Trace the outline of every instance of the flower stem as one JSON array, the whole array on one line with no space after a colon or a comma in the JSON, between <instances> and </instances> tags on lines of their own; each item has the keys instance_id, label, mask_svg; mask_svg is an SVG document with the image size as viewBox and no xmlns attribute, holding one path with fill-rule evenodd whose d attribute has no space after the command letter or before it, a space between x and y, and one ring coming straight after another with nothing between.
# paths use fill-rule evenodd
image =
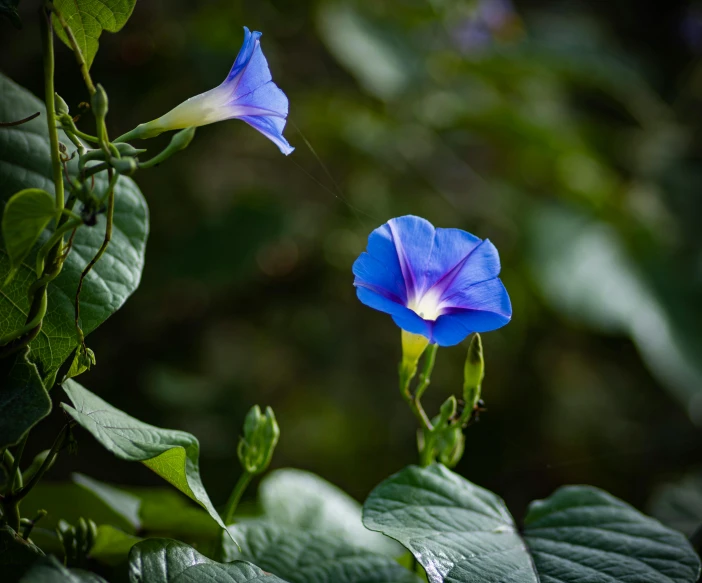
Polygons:
<instances>
[{"instance_id":1,"label":"flower stem","mask_svg":"<svg viewBox=\"0 0 702 583\"><path fill-rule=\"evenodd\" d=\"M54 74L55 67L54 58L53 30L51 26L50 15L47 11L42 11L42 30L44 43L44 58L45 104L46 108L52 168L52 173L55 190L55 196L57 215L57 222L64 205L64 196L63 179L60 159L58 133L56 124L55 101Z\"/></svg>"},{"instance_id":2,"label":"flower stem","mask_svg":"<svg viewBox=\"0 0 702 583\"><path fill-rule=\"evenodd\" d=\"M18 502L23 499L40 480L48 469L53 463L66 442L72 426L72 421L64 426L59 434L56 438L49 453L42 464L27 483L15 493L12 495Z\"/></svg>"},{"instance_id":3,"label":"flower stem","mask_svg":"<svg viewBox=\"0 0 702 583\"><path fill-rule=\"evenodd\" d=\"M224 510L221 516L225 525L231 524L233 522L234 514L244 492L255 474L244 470L233 489L227 502Z\"/></svg>"}]
</instances>

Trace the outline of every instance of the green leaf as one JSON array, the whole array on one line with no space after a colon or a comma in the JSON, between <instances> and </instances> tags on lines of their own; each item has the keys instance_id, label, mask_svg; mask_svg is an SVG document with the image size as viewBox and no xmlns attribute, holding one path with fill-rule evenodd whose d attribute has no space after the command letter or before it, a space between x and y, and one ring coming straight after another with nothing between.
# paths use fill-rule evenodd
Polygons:
<instances>
[{"instance_id":1,"label":"green leaf","mask_svg":"<svg viewBox=\"0 0 702 583\"><path fill-rule=\"evenodd\" d=\"M5 248L10 258L11 268L8 280L14 276L20 265L36 243L42 233L56 213L53 197L43 190L35 188L29 188L15 193L6 203L2 218L2 232Z\"/></svg>"},{"instance_id":2,"label":"green leaf","mask_svg":"<svg viewBox=\"0 0 702 583\"><path fill-rule=\"evenodd\" d=\"M184 543L169 539L150 539L133 546L129 558L129 574L131 583L185 583L206 581L210 583L241 583L250 582L273 583L286 583L274 575L266 573L256 566L244 562L218 563L209 559Z\"/></svg>"},{"instance_id":3,"label":"green leaf","mask_svg":"<svg viewBox=\"0 0 702 583\"><path fill-rule=\"evenodd\" d=\"M120 459L141 462L193 500L200 504L223 529L223 522L211 502L199 477L199 444L195 437L185 432L158 428L142 422L113 407L74 381L70 380L65 382L63 387L74 406L63 403L62 407L76 422L91 433L101 445Z\"/></svg>"},{"instance_id":4,"label":"green leaf","mask_svg":"<svg viewBox=\"0 0 702 583\"><path fill-rule=\"evenodd\" d=\"M74 483L54 483L42 481L36 485L22 502L23 515L32 517L42 508L49 512L39 525L45 528L56 529L61 518L74 525L81 517L92 520L98 525L107 524L134 535L141 525L140 521L133 513L134 504L140 501L129 493L77 474L73 474Z\"/></svg>"},{"instance_id":5,"label":"green leaf","mask_svg":"<svg viewBox=\"0 0 702 583\"><path fill-rule=\"evenodd\" d=\"M254 522L229 527L230 531L239 544L242 551L228 538L223 539L226 561L241 559L251 561L263 569L279 576L292 583L421 583L421 579L415 574L401 566L393 559L354 545L328 534L318 534L261 522Z\"/></svg>"},{"instance_id":6,"label":"green leaf","mask_svg":"<svg viewBox=\"0 0 702 583\"><path fill-rule=\"evenodd\" d=\"M8 526L0 527L0 572L3 576L3 580L14 581L18 580L31 566L34 563L42 558L44 554L38 547L20 537L13 529Z\"/></svg>"},{"instance_id":7,"label":"green leaf","mask_svg":"<svg viewBox=\"0 0 702 583\"><path fill-rule=\"evenodd\" d=\"M86 334L92 331L118 309L137 287L140 280L148 231L148 209L142 194L131 179L121 176L116 187L114 224L112 240L105 254L86 279L81 297L81 324ZM38 118L16 127L3 128L0 132L0 208L16 193L27 188L41 188L53 196L54 191L45 110L42 102L4 76L0 74L0 120L20 119L37 111L43 113ZM40 333L31 343L30 360L36 364L42 380L50 377L78 346L74 323L74 300L80 273L96 253L104 238L105 218L101 214L95 227L81 227L77 232L72 250L59 277L50 283L48 290L49 308ZM0 290L0 337L24 326L29 306L27 289L36 278L33 266L36 246L20 268L11 284ZM4 280L10 270L10 261L4 245L0 245L0 281ZM96 189L106 188L105 177L97 176ZM68 155L75 150L61 132L60 139L68 145ZM74 159L69 165L69 172L76 174L78 163ZM39 241L44 242L49 235L46 230Z\"/></svg>"},{"instance_id":8,"label":"green leaf","mask_svg":"<svg viewBox=\"0 0 702 583\"><path fill-rule=\"evenodd\" d=\"M111 566L115 566L120 564L126 560L132 547L143 539L139 537L126 533L110 525L100 525L98 528L97 536L93 545L90 550L89 555L90 558L101 562Z\"/></svg>"},{"instance_id":9,"label":"green leaf","mask_svg":"<svg viewBox=\"0 0 702 583\"><path fill-rule=\"evenodd\" d=\"M68 569L61 564L55 557L51 556L43 559L35 564L24 576L19 583L106 583L104 579L93 573L79 569Z\"/></svg>"},{"instance_id":10,"label":"green leaf","mask_svg":"<svg viewBox=\"0 0 702 583\"><path fill-rule=\"evenodd\" d=\"M39 376L36 366L28 361L25 350L14 355L0 360L0 421L0 449L16 444L28 430L51 412L51 401Z\"/></svg>"},{"instance_id":11,"label":"green leaf","mask_svg":"<svg viewBox=\"0 0 702 583\"><path fill-rule=\"evenodd\" d=\"M397 540L410 550L426 571L430 583L454 582L459 583L491 581L538 582L529 554L503 501L494 494L469 482L441 465L433 465L426 468L410 466L387 479L372 491L363 507L363 523L369 529L381 532Z\"/></svg>"},{"instance_id":12,"label":"green leaf","mask_svg":"<svg viewBox=\"0 0 702 583\"><path fill-rule=\"evenodd\" d=\"M640 582L695 583L700 575L700 560L682 534L665 527L656 520L645 516L630 506L601 490L586 486L569 486L559 489L549 498L531 503L526 517L524 534L542 583L580 583L584 581L598 581L636 583Z\"/></svg>"},{"instance_id":13,"label":"green leaf","mask_svg":"<svg viewBox=\"0 0 702 583\"><path fill-rule=\"evenodd\" d=\"M683 535L667 528L605 492L588 486L573 486L562 488L545 500L532 503L525 521L524 542L516 532L513 521L501 500L491 493L474 485L439 464L425 468L411 466L392 476L373 491L364 505L364 524L369 528L383 532L403 543L423 566L431 583L481 583L486 581L560 583L695 583L700 573L700 561Z\"/></svg>"},{"instance_id":14,"label":"green leaf","mask_svg":"<svg viewBox=\"0 0 702 583\"><path fill-rule=\"evenodd\" d=\"M0 0L0 16L4 16L8 18L18 30L22 28L22 23L19 15L17 9L18 3L19 5L19 0Z\"/></svg>"},{"instance_id":15,"label":"green leaf","mask_svg":"<svg viewBox=\"0 0 702 583\"><path fill-rule=\"evenodd\" d=\"M126 23L130 17L137 0L54 0L54 4L61 13L70 28L89 68L98 50L99 38L103 30L114 33L119 31ZM56 33L66 45L71 48L68 38L58 20L55 16L53 20Z\"/></svg>"},{"instance_id":16,"label":"green leaf","mask_svg":"<svg viewBox=\"0 0 702 583\"><path fill-rule=\"evenodd\" d=\"M95 480L83 474L74 473L72 476L73 482L92 493L126 520L134 530L140 530L141 526L139 517L139 513L141 502L137 497L122 490L106 483Z\"/></svg>"},{"instance_id":17,"label":"green leaf","mask_svg":"<svg viewBox=\"0 0 702 583\"><path fill-rule=\"evenodd\" d=\"M405 550L394 541L385 536L368 530L363 526L361 518L361 505L341 489L312 473L296 469L287 468L274 471L263 479L259 487L259 501L265 517L279 525L312 532L320 535L328 534L350 544L380 553L395 557L402 555Z\"/></svg>"}]
</instances>

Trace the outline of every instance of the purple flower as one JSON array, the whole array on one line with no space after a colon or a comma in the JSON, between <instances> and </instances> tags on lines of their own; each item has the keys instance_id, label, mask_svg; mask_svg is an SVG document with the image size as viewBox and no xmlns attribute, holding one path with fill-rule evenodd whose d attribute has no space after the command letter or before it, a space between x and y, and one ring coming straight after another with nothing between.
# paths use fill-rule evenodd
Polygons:
<instances>
[{"instance_id":1,"label":"purple flower","mask_svg":"<svg viewBox=\"0 0 702 583\"><path fill-rule=\"evenodd\" d=\"M362 253L353 265L358 298L366 305L389 314L401 329L427 337L430 342L445 346L455 345L474 332L485 332L502 327L511 319L512 309L508 294L499 278L500 266L498 252L489 240L482 240L467 232L457 229L436 229L425 219L410 215L392 219L372 232L369 238L366 252Z\"/></svg>"},{"instance_id":2,"label":"purple flower","mask_svg":"<svg viewBox=\"0 0 702 583\"><path fill-rule=\"evenodd\" d=\"M200 126L229 119L240 119L255 128L275 143L284 154L288 155L294 150L283 136L283 131L288 113L288 99L281 89L273 82L267 61L260 46L260 32L251 32L244 26L245 35L244 42L226 79L218 86L204 93L190 98L159 118L139 126L118 140L123 141L138 138L149 138L154 137L165 131Z\"/></svg>"}]
</instances>

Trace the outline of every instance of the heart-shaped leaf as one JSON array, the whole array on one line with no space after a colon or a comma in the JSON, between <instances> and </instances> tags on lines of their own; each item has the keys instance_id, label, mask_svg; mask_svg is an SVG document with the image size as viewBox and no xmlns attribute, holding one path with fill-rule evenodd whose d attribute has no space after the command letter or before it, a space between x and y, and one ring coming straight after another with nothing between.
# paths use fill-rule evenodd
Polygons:
<instances>
[{"instance_id":1,"label":"heart-shaped leaf","mask_svg":"<svg viewBox=\"0 0 702 583\"><path fill-rule=\"evenodd\" d=\"M0 420L0 449L16 444L26 432L51 411L51 401L40 378L35 365L28 361L25 350L11 356L0 360Z\"/></svg>"},{"instance_id":2,"label":"heart-shaped leaf","mask_svg":"<svg viewBox=\"0 0 702 583\"><path fill-rule=\"evenodd\" d=\"M69 379L62 386L74 406L63 403L62 407L76 422L91 433L101 445L120 459L141 462L204 508L223 529L224 524L211 502L202 483L199 473L199 444L196 438L187 432L158 428L140 421L115 408L74 381Z\"/></svg>"},{"instance_id":3,"label":"heart-shaped leaf","mask_svg":"<svg viewBox=\"0 0 702 583\"><path fill-rule=\"evenodd\" d=\"M266 573L254 565L241 561L230 563L218 563L209 559L184 543L169 539L150 539L134 545L129 556L129 574L131 583L220 583L245 583L249 582L266 583L286 583L274 575Z\"/></svg>"},{"instance_id":4,"label":"heart-shaped leaf","mask_svg":"<svg viewBox=\"0 0 702 583\"><path fill-rule=\"evenodd\" d=\"M422 583L419 577L390 558L370 551L329 534L317 534L293 528L286 528L260 521L228 527L240 547L240 552L235 543L228 539L224 539L225 559L229 561L239 559L249 561L293 583Z\"/></svg>"},{"instance_id":5,"label":"heart-shaped leaf","mask_svg":"<svg viewBox=\"0 0 702 583\"><path fill-rule=\"evenodd\" d=\"M5 248L10 258L11 268L8 278L13 277L19 266L36 243L44 229L56 214L54 198L45 191L37 188L29 188L16 193L7 201L2 218L2 232Z\"/></svg>"},{"instance_id":6,"label":"heart-shaped leaf","mask_svg":"<svg viewBox=\"0 0 702 583\"><path fill-rule=\"evenodd\" d=\"M135 183L130 178L120 177L116 186L114 223L112 240L106 252L85 280L81 297L81 325L87 335L117 310L138 286L143 268L145 247L148 234L148 211L146 203ZM18 126L0 128L0 207L4 207L11 196L23 189L32 188L43 189L53 196L54 190L44 103L0 73L0 121L21 119L37 111L43 113L38 118ZM36 364L42 380L50 377L78 346L74 323L74 302L79 276L89 261L97 252L103 240L105 231L105 217L101 214L95 227L80 227L74 240L73 248L60 275L48 287L49 308L40 333L31 343L30 360ZM36 278L33 266L36 246L23 263L14 279L0 291L0 336L4 336L24 326L29 308L28 288ZM6 247L0 244L0 281L4 281L11 269ZM98 174L95 183L96 191L103 192L106 187L106 179ZM77 172L77 163L74 159L69 165L69 173ZM59 138L68 144L68 154L75 150L61 133ZM40 239L41 244L49 235L46 230Z\"/></svg>"},{"instance_id":7,"label":"heart-shaped leaf","mask_svg":"<svg viewBox=\"0 0 702 583\"><path fill-rule=\"evenodd\" d=\"M424 567L431 583L482 583L488 581L518 583L695 583L700 573L699 559L683 535L671 530L603 491L587 486L574 486L562 488L549 498L532 504L525 522L524 542L516 532L513 521L501 500L491 493L474 485L442 466L434 465L427 468L408 467L379 485L370 495L364 506L364 524L369 528L383 532L403 543Z\"/></svg>"},{"instance_id":8,"label":"heart-shaped leaf","mask_svg":"<svg viewBox=\"0 0 702 583\"><path fill-rule=\"evenodd\" d=\"M582 583L588 581L600 581L630 583L695 583L700 575L700 561L683 535L664 526L656 520L648 517L602 490L587 486L568 486L560 489L547 499L533 502L526 515L524 535L542 582Z\"/></svg>"},{"instance_id":9,"label":"heart-shaped leaf","mask_svg":"<svg viewBox=\"0 0 702 583\"><path fill-rule=\"evenodd\" d=\"M114 33L119 31L126 24L136 4L136 0L53 0L55 5L72 31L76 41L89 68L98 50L100 36L103 30ZM55 16L53 20L55 29L58 35L70 49L71 45L60 23Z\"/></svg>"},{"instance_id":10,"label":"heart-shaped leaf","mask_svg":"<svg viewBox=\"0 0 702 583\"><path fill-rule=\"evenodd\" d=\"M402 555L404 549L394 541L378 533L367 530L363 525L361 519L361 505L342 490L313 473L290 468L273 471L263 479L259 487L259 503L266 518L278 525L307 531L322 535L329 535L353 545L394 557Z\"/></svg>"},{"instance_id":11,"label":"heart-shaped leaf","mask_svg":"<svg viewBox=\"0 0 702 583\"><path fill-rule=\"evenodd\" d=\"M437 464L426 468L411 466L392 476L377 487L366 500L363 511L363 522L367 528L381 532L397 540L410 550L424 568L431 583L494 581L538 582L526 545L519 535L513 520L501 499L494 494L465 480L442 465Z\"/></svg>"}]
</instances>

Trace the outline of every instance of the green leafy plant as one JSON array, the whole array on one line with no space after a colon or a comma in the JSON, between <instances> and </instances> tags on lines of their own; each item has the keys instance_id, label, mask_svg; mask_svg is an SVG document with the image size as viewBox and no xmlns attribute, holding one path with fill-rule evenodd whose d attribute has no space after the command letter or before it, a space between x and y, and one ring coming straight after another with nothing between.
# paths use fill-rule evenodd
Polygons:
<instances>
[{"instance_id":1,"label":"green leafy plant","mask_svg":"<svg viewBox=\"0 0 702 583\"><path fill-rule=\"evenodd\" d=\"M185 431L156 427L123 412L72 379L98 363L85 338L119 309L140 284L149 229L149 207L131 175L170 160L191 145L196 126L236 117L270 138L286 156L294 150L282 135L288 108L287 97L273 82L260 46L260 33L245 29L245 43L224 83L113 140L108 134L109 97L89 73L103 31L117 32L128 22L136 0L55 0L41 4L45 95L42 101L0 74L0 199L2 203L0 277L0 573L6 582L86 583L128 579L131 583L241 582L292 583L442 583L587 581L695 583L700 575L700 559L684 535L663 525L600 489L587 486L563 486L547 499L532 503L520 528L499 496L472 483L451 470L464 456L466 436L483 411L485 366L481 334L507 324L512 316L511 300L498 276L501 262L493 244L459 229L438 229L414 215L393 219L371 233L367 249L353 266L358 297L364 304L391 315L401 329L402 356L398 369L400 395L416 419L419 466L408 466L379 485L361 505L334 485L302 470L277 470L261 479L257 510L242 513L239 501L254 477L267 472L281 434L272 408L254 405L246 415L237 452L242 471L221 508L212 503L199 471L199 442ZM89 435L118 460L140 463L166 482L158 490L120 487L77 473L64 485L43 481L57 458ZM429 389L439 347L457 345L468 338L462 388L430 415L421 401ZM54 33L73 51L91 110L74 117L54 86ZM53 415L63 423L53 442L29 463L22 458L30 430L52 412L52 396L60 401ZM129 141L150 138L168 130L179 130L164 149L147 160ZM17 2L0 1L0 12L18 25ZM92 134L78 128L91 118Z\"/></svg>"}]
</instances>

